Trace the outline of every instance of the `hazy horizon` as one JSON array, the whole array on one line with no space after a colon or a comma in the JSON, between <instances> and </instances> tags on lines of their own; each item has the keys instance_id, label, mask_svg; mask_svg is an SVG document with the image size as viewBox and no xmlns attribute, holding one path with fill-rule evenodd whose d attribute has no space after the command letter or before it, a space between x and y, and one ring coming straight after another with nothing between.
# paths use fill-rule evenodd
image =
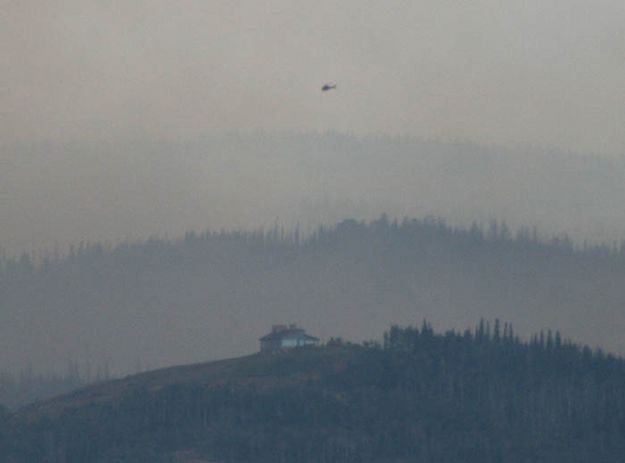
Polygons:
<instances>
[{"instance_id":1,"label":"hazy horizon","mask_svg":"<svg viewBox=\"0 0 625 463\"><path fill-rule=\"evenodd\" d=\"M273 0L260 4L251 0L201 2L62 0L45 1L0 1L0 246L9 253L44 252L84 241L116 242L150 236L177 236L188 230L266 227L275 223L312 228L347 217L370 219L384 212L397 217L433 214L463 224L497 218L519 225L534 225L548 234L568 233L580 240L619 241L625 237L625 219L615 205L623 192L617 184L625 156L625 94L621 91L625 76L625 6L617 0L527 1L517 5L485 0L463 3L428 0L316 2ZM473 160L501 156L504 161L484 161L481 176L462 161L465 149ZM454 151L456 166L446 166L436 160L437 153ZM324 82L336 82L337 90L320 92ZM284 157L289 149L298 162ZM373 162L372 145L380 156Z\"/></svg>"},{"instance_id":2,"label":"hazy horizon","mask_svg":"<svg viewBox=\"0 0 625 463\"><path fill-rule=\"evenodd\" d=\"M516 4L482 0L467 3L437 0L376 2L372 0L318 1L313 4L299 0L184 1L142 0L133 2L88 0L0 1L0 141L114 141L129 137L142 140L189 139L214 131L245 130L273 130L334 131L358 134L407 135L422 139L461 140L508 146L530 145L565 150L625 155L625 96L621 90L625 75L625 5L617 0L599 0L591 3L580 0L530 0ZM324 81L337 83L337 90L322 94L319 90Z\"/></svg>"},{"instance_id":3,"label":"hazy horizon","mask_svg":"<svg viewBox=\"0 0 625 463\"><path fill-rule=\"evenodd\" d=\"M468 226L474 221L487 224L491 219L504 220L514 229L520 226L536 226L543 236L567 234L577 242L609 243L625 239L625 216L619 199L625 197L625 160L538 150L519 150L469 143L446 143L385 136L363 137L329 133L321 134L271 133L217 135L184 141L15 144L3 151L0 175L0 247L6 254L62 252L82 242L102 242L112 244L155 236L175 238L189 231L272 228L275 224L288 228L299 227L303 233L346 218L371 220L385 213L395 218L438 216L453 224Z\"/></svg>"}]
</instances>

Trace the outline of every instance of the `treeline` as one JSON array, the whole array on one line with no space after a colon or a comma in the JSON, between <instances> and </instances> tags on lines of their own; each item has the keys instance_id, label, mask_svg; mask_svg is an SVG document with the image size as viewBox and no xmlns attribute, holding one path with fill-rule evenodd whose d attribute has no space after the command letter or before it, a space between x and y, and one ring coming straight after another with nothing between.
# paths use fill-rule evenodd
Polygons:
<instances>
[{"instance_id":1,"label":"treeline","mask_svg":"<svg viewBox=\"0 0 625 463\"><path fill-rule=\"evenodd\" d=\"M66 253L56 252L23 253L18 256L9 256L5 253L0 253L0 282L12 278L26 277L55 270L61 267L95 260L104 256L114 258L129 254L133 257L152 252L156 249L169 250L175 254L171 247L195 250L219 245L227 248L227 243L237 249L247 246L272 250L280 248L311 249L328 246L333 243L371 238L394 240L401 238L413 243L417 239L446 242L453 241L458 248L468 248L485 246L496 252L493 244L512 245L514 249L529 250L549 255L573 254L580 257L594 257L625 261L625 240L601 243L587 241L575 242L566 233L550 236L542 235L535 226L521 226L514 230L510 229L505 221L492 220L487 223L473 222L470 227L450 226L444 218L431 216L420 219L391 219L383 213L378 219L370 222L347 219L332 227L321 226L309 233L302 233L299 227L289 228L277 225L268 229L261 228L253 231L237 230L206 231L201 233L189 232L181 239L173 240L154 238L133 243L124 243L113 246L99 243L81 243L76 246L70 246Z\"/></svg>"},{"instance_id":2,"label":"treeline","mask_svg":"<svg viewBox=\"0 0 625 463\"><path fill-rule=\"evenodd\" d=\"M248 362L236 377L224 377L218 384L182 383L147 390L138 379L114 404L86 403L59 416L21 422L19 415L3 419L0 457L16 463L169 462L184 454L209 461L240 462L343 462L552 463L622 462L625 458L625 363L623 359L564 340L558 333L542 333L523 343L514 333L511 325L481 323L473 331L436 333L427 322L421 328L392 326L381 342L358 344L335 342L331 346L271 356L256 356L257 367Z\"/></svg>"}]
</instances>

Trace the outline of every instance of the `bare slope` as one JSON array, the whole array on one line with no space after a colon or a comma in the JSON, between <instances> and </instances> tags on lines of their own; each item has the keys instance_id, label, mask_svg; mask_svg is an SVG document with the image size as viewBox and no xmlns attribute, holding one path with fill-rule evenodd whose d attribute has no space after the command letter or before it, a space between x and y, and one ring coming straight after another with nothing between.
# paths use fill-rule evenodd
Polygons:
<instances>
[{"instance_id":1,"label":"bare slope","mask_svg":"<svg viewBox=\"0 0 625 463\"><path fill-rule=\"evenodd\" d=\"M70 393L32 404L22 408L17 415L29 421L37 421L44 418L52 419L82 407L96 405L115 406L124 395L130 392L139 390L149 394L157 393L171 386L187 386L191 385L202 388L241 387L251 387L258 390L281 386L295 386L300 383L318 379L321 375L333 371L339 372L357 348L335 347L315 349L303 348L277 355L265 354L257 354L236 358L160 369L83 387Z\"/></svg>"}]
</instances>

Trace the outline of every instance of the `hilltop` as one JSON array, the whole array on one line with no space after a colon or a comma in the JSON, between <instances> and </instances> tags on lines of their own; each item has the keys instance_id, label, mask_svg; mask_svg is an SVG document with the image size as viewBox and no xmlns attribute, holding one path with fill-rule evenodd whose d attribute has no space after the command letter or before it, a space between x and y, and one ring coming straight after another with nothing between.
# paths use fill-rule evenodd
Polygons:
<instances>
[{"instance_id":1,"label":"hilltop","mask_svg":"<svg viewBox=\"0 0 625 463\"><path fill-rule=\"evenodd\" d=\"M337 344L319 348L298 349L276 355L255 355L222 361L164 369L96 385L28 407L0 420L0 459L14 463L195 462L433 462L524 462L553 463L622 462L625 457L625 362L619 358L563 340L559 333L544 332L526 343L519 340L509 325L481 323L474 331L436 333L425 323L420 329L394 327L385 334L383 343Z\"/></svg>"}]
</instances>

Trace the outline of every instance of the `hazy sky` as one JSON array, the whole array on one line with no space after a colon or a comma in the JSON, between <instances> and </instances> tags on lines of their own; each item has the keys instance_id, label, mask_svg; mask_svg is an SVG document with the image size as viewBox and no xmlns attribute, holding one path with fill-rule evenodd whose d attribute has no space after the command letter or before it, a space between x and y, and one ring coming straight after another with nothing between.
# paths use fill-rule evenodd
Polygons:
<instances>
[{"instance_id":1,"label":"hazy sky","mask_svg":"<svg viewBox=\"0 0 625 463\"><path fill-rule=\"evenodd\" d=\"M592 152L625 153L625 4L620 0L339 0L262 0L132 0L0 0L0 137L1 141L142 138L186 138L213 131L262 129L333 130L357 133L403 133L425 139L459 139L502 144L529 144ZM325 81L337 82L338 90L324 95L318 90Z\"/></svg>"}]
</instances>

